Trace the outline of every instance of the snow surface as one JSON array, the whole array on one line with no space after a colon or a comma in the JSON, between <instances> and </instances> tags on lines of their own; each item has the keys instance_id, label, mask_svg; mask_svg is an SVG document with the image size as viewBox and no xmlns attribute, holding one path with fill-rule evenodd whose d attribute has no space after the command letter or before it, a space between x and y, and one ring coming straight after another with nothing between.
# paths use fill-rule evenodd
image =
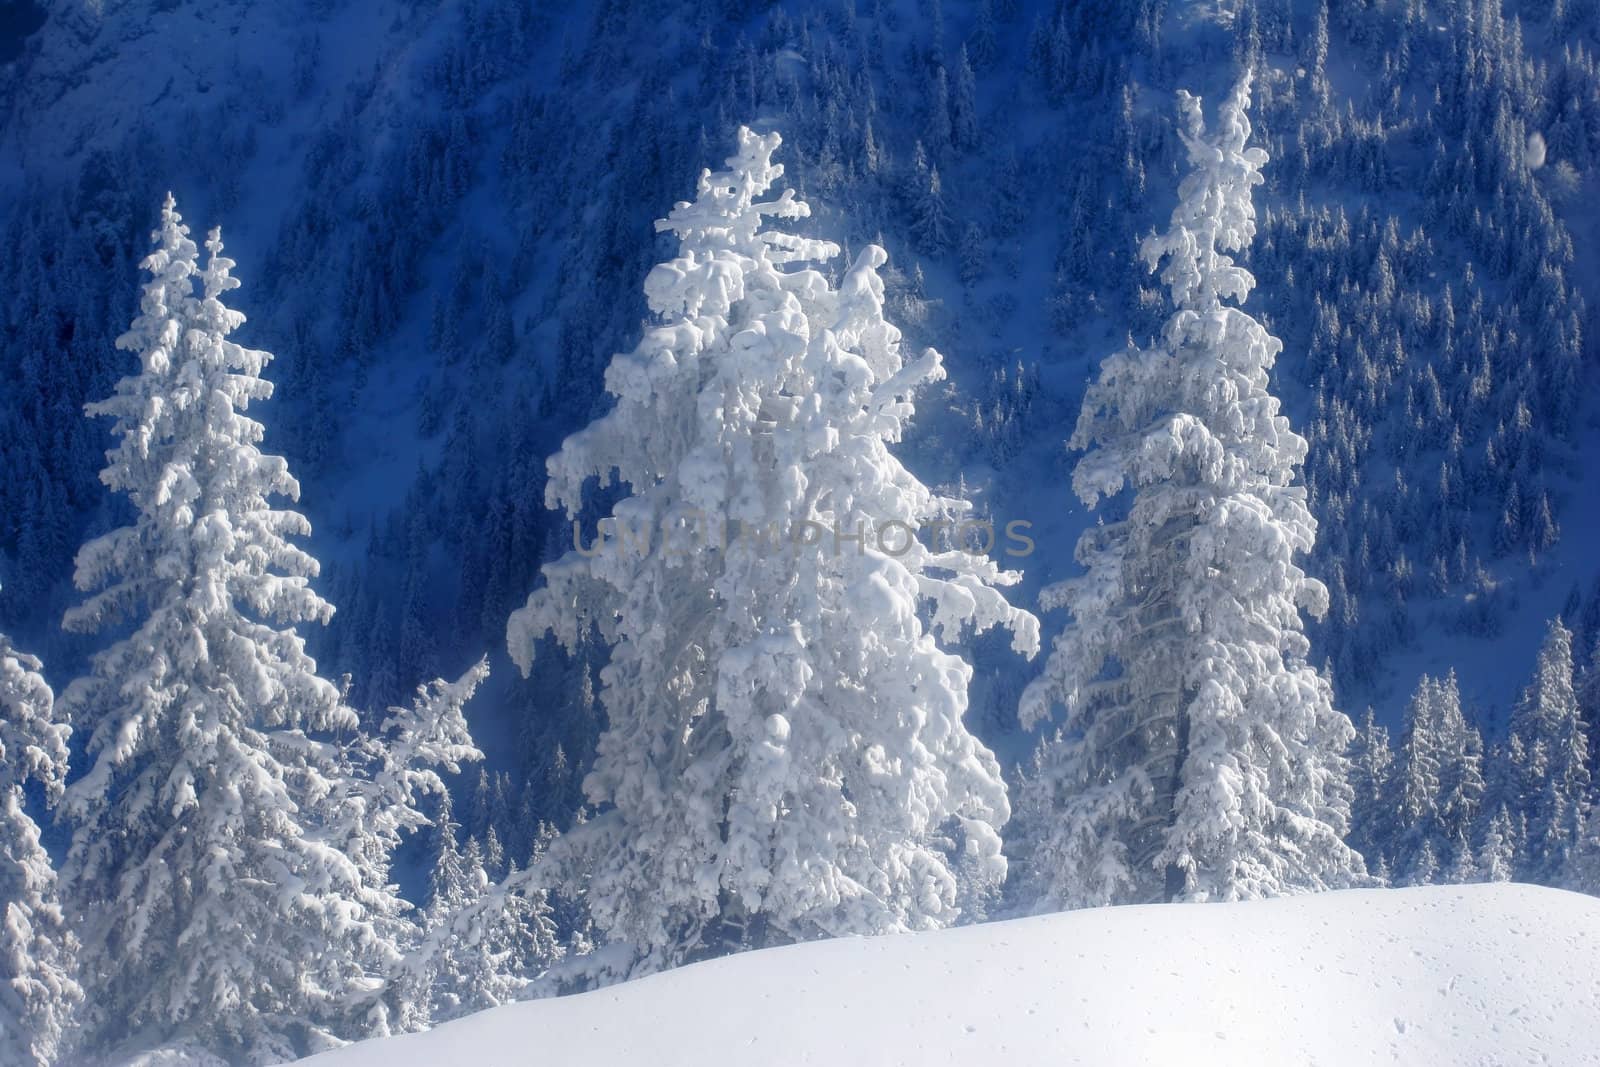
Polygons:
<instances>
[{"instance_id":1,"label":"snow surface","mask_svg":"<svg viewBox=\"0 0 1600 1067\"><path fill-rule=\"evenodd\" d=\"M440 1064L697 1065L1058 1065L1180 1064L1279 1065L1593 1065L1600 1060L1600 899L1525 885L1494 884L1339 892L1255 902L1094 909L921 934L821 942L719 959L579 996L509 1005L414 1035L362 1043L304 1061L323 1067L405 1067Z\"/></svg>"}]
</instances>

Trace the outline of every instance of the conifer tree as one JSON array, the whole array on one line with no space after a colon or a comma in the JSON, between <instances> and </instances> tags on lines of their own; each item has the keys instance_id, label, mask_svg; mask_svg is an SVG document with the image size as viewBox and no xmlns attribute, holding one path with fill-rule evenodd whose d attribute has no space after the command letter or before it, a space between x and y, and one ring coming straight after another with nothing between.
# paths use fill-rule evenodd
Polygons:
<instances>
[{"instance_id":1,"label":"conifer tree","mask_svg":"<svg viewBox=\"0 0 1600 1067\"><path fill-rule=\"evenodd\" d=\"M333 610L309 585L318 564L290 540L310 531L301 514L273 507L268 498L299 496L284 459L259 451L263 428L244 409L272 393L260 373L270 357L227 339L245 317L223 305L222 295L237 285L217 231L211 231L204 268L169 195L149 257L140 314L117 345L138 355L141 367L88 411L114 419L115 444L101 478L110 490L126 494L136 511L134 522L83 545L74 580L88 596L64 618L70 629L93 633L127 623L126 635L94 656L88 673L67 687L60 702L87 737L87 772L67 789L62 807L74 830L63 873L83 939L81 972L88 985L78 1048L100 1048L129 1034L141 1045L199 1046L226 1058L260 1063L294 1057L339 1040L349 991L365 984L382 954L357 867L317 827L338 794L339 752L312 735L355 727L355 717L306 653L297 623L327 621Z\"/></svg>"},{"instance_id":2,"label":"conifer tree","mask_svg":"<svg viewBox=\"0 0 1600 1067\"><path fill-rule=\"evenodd\" d=\"M432 1022L431 975L418 962L419 945L450 911L464 907L479 894L469 894L460 854L456 849L449 793L441 773L459 774L463 764L484 758L471 739L463 709L488 673L487 660L481 660L453 683L438 679L419 687L409 705L392 707L374 732L357 736L344 746L340 802L325 835L350 858L359 872L360 902L372 920L374 973L349 996L347 1013L363 1027L378 1032L418 1030ZM421 913L400 896L392 877L393 855L405 840L432 824L437 826L435 837L439 853L433 883L449 878L439 872L453 856L455 876L448 889L432 893L429 908ZM431 821L422 808L437 802L437 818Z\"/></svg>"},{"instance_id":3,"label":"conifer tree","mask_svg":"<svg viewBox=\"0 0 1600 1067\"><path fill-rule=\"evenodd\" d=\"M1487 826L1480 849L1477 866L1484 880L1491 882L1503 882L1511 880L1514 875L1516 862L1514 834L1511 819L1505 807L1501 806L1497 810Z\"/></svg>"},{"instance_id":4,"label":"conifer tree","mask_svg":"<svg viewBox=\"0 0 1600 1067\"><path fill-rule=\"evenodd\" d=\"M1588 740L1574 684L1571 634L1559 617L1551 620L1533 678L1512 714L1511 731L1518 741L1518 758L1512 772L1518 781L1527 824L1522 874L1531 880L1554 883L1578 842L1591 786Z\"/></svg>"},{"instance_id":5,"label":"conifer tree","mask_svg":"<svg viewBox=\"0 0 1600 1067\"><path fill-rule=\"evenodd\" d=\"M457 904L430 912L428 926L405 966L427 984L429 1018L434 1024L513 1001L524 995L533 979L562 957L547 897L535 880L514 868L500 884L491 881L485 868L483 851L473 837L459 856L462 880Z\"/></svg>"},{"instance_id":6,"label":"conifer tree","mask_svg":"<svg viewBox=\"0 0 1600 1067\"><path fill-rule=\"evenodd\" d=\"M429 880L429 890L426 922L430 926L437 925L452 912L459 909L467 900L466 888L467 880L457 833L460 827L454 820L453 805L447 792L434 822L434 847L435 857Z\"/></svg>"},{"instance_id":7,"label":"conifer tree","mask_svg":"<svg viewBox=\"0 0 1600 1067\"><path fill-rule=\"evenodd\" d=\"M922 174L913 208L912 233L921 252L928 255L937 255L949 246L953 224L944 200L943 186L937 166Z\"/></svg>"},{"instance_id":8,"label":"conifer tree","mask_svg":"<svg viewBox=\"0 0 1600 1067\"><path fill-rule=\"evenodd\" d=\"M944 926L957 919L957 879L941 841L953 825L988 880L1004 876L997 831L1010 812L996 759L963 725L971 668L939 646L965 630L1007 625L1024 653L1036 647L1036 623L995 589L1015 579L981 554L932 548L915 527L963 512L910 475L888 448L900 439L918 387L943 375L937 352L906 358L898 330L883 319L882 248L866 246L835 289L809 264L836 256L838 247L769 225L810 214L790 189L768 197L783 168L770 159L781 140L743 130L726 170L701 174L696 200L678 204L658 228L678 238L680 254L651 271L644 286L655 321L632 352L614 357L605 377L616 408L569 439L549 462L548 505L579 515L585 480L619 478L629 490L606 518L607 542L543 566L545 583L509 621L509 649L524 671L546 632L575 652L592 628L611 649L599 693L609 723L584 789L599 813L554 842L549 860L564 870L589 870L588 909L623 973L640 973L741 946Z\"/></svg>"},{"instance_id":9,"label":"conifer tree","mask_svg":"<svg viewBox=\"0 0 1600 1067\"><path fill-rule=\"evenodd\" d=\"M1205 130L1198 98L1179 94L1192 173L1183 181L1169 230L1146 239L1140 253L1169 289L1174 310L1155 345L1111 355L1089 388L1071 446L1084 451L1072 486L1085 505L1126 498L1127 509L1085 532L1076 554L1087 573L1046 589L1040 604L1069 609L1074 623L1056 639L1046 670L1024 693L1020 718L1032 726L1064 706L1066 722L1028 782L1035 828L1028 869L1048 907L1166 899L1226 900L1348 885L1364 876L1361 858L1343 843L1350 808L1345 751L1354 729L1331 705L1331 685L1308 664L1300 611L1325 612L1328 592L1294 561L1313 547L1317 527L1302 488L1291 483L1307 452L1268 390L1268 375L1282 344L1239 307L1256 281L1228 255L1246 247L1256 232L1251 196L1267 154L1249 146L1248 76L1222 106L1216 130Z\"/></svg>"},{"instance_id":10,"label":"conifer tree","mask_svg":"<svg viewBox=\"0 0 1600 1067\"><path fill-rule=\"evenodd\" d=\"M969 150L977 146L979 135L979 129L977 113L975 75L968 58L967 48L963 46L960 50L956 68L954 91L951 100L951 135L953 144L960 149Z\"/></svg>"},{"instance_id":11,"label":"conifer tree","mask_svg":"<svg viewBox=\"0 0 1600 1067\"><path fill-rule=\"evenodd\" d=\"M1465 716L1456 675L1453 668L1436 688L1436 724L1443 748L1443 757L1440 764L1442 793L1439 808L1443 837L1452 842L1470 837L1472 827L1476 824L1486 791L1482 770L1483 746L1481 735Z\"/></svg>"},{"instance_id":12,"label":"conifer tree","mask_svg":"<svg viewBox=\"0 0 1600 1067\"><path fill-rule=\"evenodd\" d=\"M55 719L53 693L41 675L38 659L14 649L6 636L0 633L0 903L0 1063L44 1067L54 1061L81 993L72 973L77 939L68 929L57 897L56 874L40 841L40 830L26 810L25 786L35 782L51 805L61 798L66 772L68 727Z\"/></svg>"},{"instance_id":13,"label":"conifer tree","mask_svg":"<svg viewBox=\"0 0 1600 1067\"><path fill-rule=\"evenodd\" d=\"M1458 833L1451 847L1452 862L1446 880L1450 884L1465 884L1476 880L1478 871L1477 863L1470 844L1464 833Z\"/></svg>"},{"instance_id":14,"label":"conifer tree","mask_svg":"<svg viewBox=\"0 0 1600 1067\"><path fill-rule=\"evenodd\" d=\"M1423 886L1439 884L1439 864L1433 841L1429 840L1423 842L1411 867L1406 883L1410 886Z\"/></svg>"},{"instance_id":15,"label":"conifer tree","mask_svg":"<svg viewBox=\"0 0 1600 1067\"><path fill-rule=\"evenodd\" d=\"M1424 675L1408 706L1401 745L1402 759L1395 778L1393 803L1397 825L1396 839L1393 848L1393 866L1397 875L1408 875L1417 862L1423 845L1437 837L1440 823L1438 808L1441 791L1440 742L1435 725L1434 700L1435 686L1431 678Z\"/></svg>"},{"instance_id":16,"label":"conifer tree","mask_svg":"<svg viewBox=\"0 0 1600 1067\"><path fill-rule=\"evenodd\" d=\"M1392 838L1394 824L1390 807L1393 757L1387 728L1376 721L1373 709L1369 706L1357 731L1350 752L1352 802L1349 844L1362 855L1369 870L1374 870Z\"/></svg>"},{"instance_id":17,"label":"conifer tree","mask_svg":"<svg viewBox=\"0 0 1600 1067\"><path fill-rule=\"evenodd\" d=\"M951 101L947 74L941 62L930 67L926 98L927 113L924 140L936 159L942 157L952 143Z\"/></svg>"},{"instance_id":18,"label":"conifer tree","mask_svg":"<svg viewBox=\"0 0 1600 1067\"><path fill-rule=\"evenodd\" d=\"M1395 822L1391 859L1396 876L1409 876L1420 863L1424 846L1436 867L1460 852L1456 842L1470 839L1486 792L1482 771L1482 744L1480 735L1463 714L1457 682L1453 670L1442 682L1424 675L1410 703L1392 804ZM1437 868L1428 880L1437 877Z\"/></svg>"},{"instance_id":19,"label":"conifer tree","mask_svg":"<svg viewBox=\"0 0 1600 1067\"><path fill-rule=\"evenodd\" d=\"M484 847L484 865L491 881L505 872L506 856L505 850L495 826L491 825L485 834Z\"/></svg>"},{"instance_id":20,"label":"conifer tree","mask_svg":"<svg viewBox=\"0 0 1600 1067\"><path fill-rule=\"evenodd\" d=\"M437 1023L514 1000L526 990L532 978L548 969L562 954L545 892L527 872L519 872L514 863L498 885L490 876L486 853L475 837L459 847L449 794L444 792L440 811L435 820L435 862L430 877L429 901L423 913L422 927L399 970L405 987L418 991L418 1009L425 1021Z\"/></svg>"}]
</instances>

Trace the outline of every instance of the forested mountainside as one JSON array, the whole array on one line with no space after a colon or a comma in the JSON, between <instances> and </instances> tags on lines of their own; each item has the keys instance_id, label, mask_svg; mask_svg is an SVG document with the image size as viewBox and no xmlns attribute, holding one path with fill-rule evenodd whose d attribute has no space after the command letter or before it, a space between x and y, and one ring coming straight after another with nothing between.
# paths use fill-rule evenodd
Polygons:
<instances>
[{"instance_id":1,"label":"forested mountainside","mask_svg":"<svg viewBox=\"0 0 1600 1067\"><path fill-rule=\"evenodd\" d=\"M1322 530L1311 568L1333 591L1329 620L1313 630L1314 658L1329 661L1342 707L1395 723L1419 672L1457 669L1479 722L1503 721L1547 619L1560 610L1578 625L1580 659L1599 635L1600 600L1580 533L1592 515L1579 446L1592 431L1588 191L1600 120L1591 7L1478 3L1239 3L603 4L591 9L484 0L431 5L54 3L4 72L6 242L0 437L15 474L0 484L5 621L65 670L77 647L57 635L76 544L113 520L96 477L106 429L80 415L127 367L112 343L133 315L143 238L169 185L193 218L227 224L246 280L252 342L275 353L268 439L300 472L336 619L312 647L372 707L502 644L503 621L570 530L542 507L545 454L603 405L600 369L639 329L641 279L661 248L650 225L727 146L739 121L782 130L790 175L831 233L888 247L891 306L916 337L945 351L952 380L921 417L910 458L932 480L961 487L991 513L1033 521L1045 548L1026 567L1027 590L1071 571L1070 542L1087 520L1065 488L1068 437L1083 384L1101 356L1153 330L1154 282L1134 260L1138 239L1165 215L1180 164L1169 104L1176 87L1218 91L1245 65L1258 67L1257 136L1270 155L1261 235L1246 260L1262 282L1253 305L1286 344L1274 381L1311 446L1305 477ZM596 728L579 666L547 659L532 682L496 683L473 712L497 743L495 762L546 817L563 818ZM1029 667L982 642L979 729L1003 747Z\"/></svg>"}]
</instances>

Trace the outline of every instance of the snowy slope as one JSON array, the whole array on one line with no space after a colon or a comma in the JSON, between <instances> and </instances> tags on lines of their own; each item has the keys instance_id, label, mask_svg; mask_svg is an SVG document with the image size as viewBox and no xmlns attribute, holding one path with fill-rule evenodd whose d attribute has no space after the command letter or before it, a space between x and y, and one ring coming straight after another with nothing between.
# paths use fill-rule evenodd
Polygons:
<instances>
[{"instance_id":1,"label":"snowy slope","mask_svg":"<svg viewBox=\"0 0 1600 1067\"><path fill-rule=\"evenodd\" d=\"M1600 1063L1600 899L1516 884L1339 892L1235 905L1148 906L1074 912L921 935L817 943L713 961L581 996L507 1006L416 1035L360 1044L305 1061L324 1067L555 1064L617 1065L818 1064L834 1065L1231 1064L1578 1065Z\"/></svg>"}]
</instances>

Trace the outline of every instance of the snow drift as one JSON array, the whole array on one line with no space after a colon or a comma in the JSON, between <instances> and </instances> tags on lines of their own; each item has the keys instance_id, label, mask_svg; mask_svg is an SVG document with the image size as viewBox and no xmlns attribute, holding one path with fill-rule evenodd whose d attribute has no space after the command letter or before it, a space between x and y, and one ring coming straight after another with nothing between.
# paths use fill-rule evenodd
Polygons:
<instances>
[{"instance_id":1,"label":"snow drift","mask_svg":"<svg viewBox=\"0 0 1600 1067\"><path fill-rule=\"evenodd\" d=\"M652 1065L980 1065L1258 1064L1593 1065L1600 1026L1600 899L1530 886L1501 884L1342 892L1230 905L1171 905L1088 910L924 934L821 942L719 959L592 993L497 1008L420 1034L361 1043L304 1062L324 1067L407 1067L442 1064L506 1067L519 1064Z\"/></svg>"}]
</instances>

